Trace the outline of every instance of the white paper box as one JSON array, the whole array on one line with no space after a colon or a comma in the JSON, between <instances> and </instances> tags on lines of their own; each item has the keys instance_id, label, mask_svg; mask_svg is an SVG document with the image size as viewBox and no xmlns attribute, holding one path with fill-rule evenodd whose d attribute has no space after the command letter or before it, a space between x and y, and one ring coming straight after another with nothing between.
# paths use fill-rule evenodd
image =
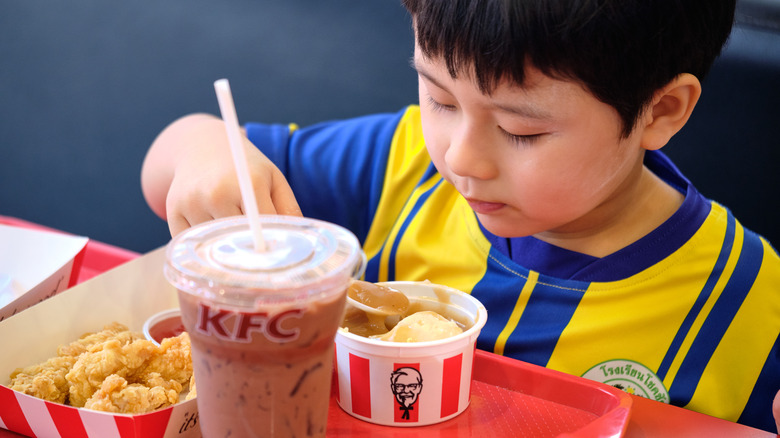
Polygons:
<instances>
[{"instance_id":1,"label":"white paper box","mask_svg":"<svg viewBox=\"0 0 780 438\"><path fill-rule=\"evenodd\" d=\"M166 252L161 248L74 287L0 323L0 337L3 351L0 355L0 383L7 385L10 380L10 373L17 368L41 362L55 355L58 346L72 342L84 333L98 331L105 325L115 321L124 324L134 331L141 332L145 320L152 315L166 309L178 307L176 291L163 277L162 270ZM142 415L112 414L71 407L48 402L10 390L7 386L0 386L0 426L25 435L42 437L139 438L197 438L201 437L197 422L197 409L195 400L186 401L165 409Z\"/></svg>"},{"instance_id":2,"label":"white paper box","mask_svg":"<svg viewBox=\"0 0 780 438\"><path fill-rule=\"evenodd\" d=\"M0 224L0 321L13 315L61 292L74 284L78 274L78 266L83 255L89 238Z\"/></svg>"}]
</instances>

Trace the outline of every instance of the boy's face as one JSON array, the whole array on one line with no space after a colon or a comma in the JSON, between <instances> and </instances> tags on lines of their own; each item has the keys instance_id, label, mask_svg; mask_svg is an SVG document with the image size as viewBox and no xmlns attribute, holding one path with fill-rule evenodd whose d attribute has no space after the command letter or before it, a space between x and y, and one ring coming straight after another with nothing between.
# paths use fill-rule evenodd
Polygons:
<instances>
[{"instance_id":1,"label":"boy's face","mask_svg":"<svg viewBox=\"0 0 780 438\"><path fill-rule=\"evenodd\" d=\"M440 174L458 190L477 214L481 223L494 234L506 237L533 235L560 238L597 233L631 203L631 191L636 185L642 170L643 149L639 145L636 132L628 138L620 138L621 123L616 110L597 99L575 82L556 80L530 68L523 87L507 82L501 82L490 95L483 94L468 75L460 74L457 79L452 79L442 60L425 58L417 48L414 61L419 77L419 93L423 132L429 153Z\"/></svg>"}]
</instances>

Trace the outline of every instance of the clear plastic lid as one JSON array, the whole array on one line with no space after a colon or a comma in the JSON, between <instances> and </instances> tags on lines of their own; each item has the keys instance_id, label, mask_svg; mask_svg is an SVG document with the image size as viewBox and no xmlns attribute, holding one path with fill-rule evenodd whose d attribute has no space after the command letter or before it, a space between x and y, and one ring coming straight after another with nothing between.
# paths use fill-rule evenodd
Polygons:
<instances>
[{"instance_id":1,"label":"clear plastic lid","mask_svg":"<svg viewBox=\"0 0 780 438\"><path fill-rule=\"evenodd\" d=\"M166 278L181 291L200 296L216 303L233 306L253 307L259 299L265 302L281 302L306 300L327 294L342 292L351 278L360 277L364 268L365 258L357 238L345 228L318 220L297 217L262 215L261 220L263 237L268 248L262 252L255 251L251 231L246 217L242 216L215 220L191 228L174 237L167 247L167 260L164 270Z\"/></svg>"}]
</instances>

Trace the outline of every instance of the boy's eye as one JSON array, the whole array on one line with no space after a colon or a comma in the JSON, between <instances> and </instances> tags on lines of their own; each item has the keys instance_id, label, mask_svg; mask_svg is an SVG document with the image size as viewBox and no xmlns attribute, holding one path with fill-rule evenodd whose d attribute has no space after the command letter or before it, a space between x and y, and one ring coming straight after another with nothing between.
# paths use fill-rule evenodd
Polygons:
<instances>
[{"instance_id":1,"label":"boy's eye","mask_svg":"<svg viewBox=\"0 0 780 438\"><path fill-rule=\"evenodd\" d=\"M431 108L435 111L451 111L455 109L455 105L448 105L442 104L435 100L430 96L427 96L427 101Z\"/></svg>"},{"instance_id":2,"label":"boy's eye","mask_svg":"<svg viewBox=\"0 0 780 438\"><path fill-rule=\"evenodd\" d=\"M520 135L512 134L508 132L501 128L501 132L510 140L516 143L526 145L530 145L536 142L543 134Z\"/></svg>"},{"instance_id":3,"label":"boy's eye","mask_svg":"<svg viewBox=\"0 0 780 438\"><path fill-rule=\"evenodd\" d=\"M530 145L536 142L543 134L529 134L523 135L513 134L499 127L500 131L511 141L518 144L526 145ZM437 101L428 94L426 101L433 111L452 111L456 110L455 105L451 105L443 104Z\"/></svg>"}]
</instances>

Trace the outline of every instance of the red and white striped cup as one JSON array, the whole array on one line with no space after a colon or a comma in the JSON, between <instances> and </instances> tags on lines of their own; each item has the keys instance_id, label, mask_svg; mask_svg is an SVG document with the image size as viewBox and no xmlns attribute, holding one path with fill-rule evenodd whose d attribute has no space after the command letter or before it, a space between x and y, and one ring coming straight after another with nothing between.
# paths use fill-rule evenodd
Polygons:
<instances>
[{"instance_id":1,"label":"red and white striped cup","mask_svg":"<svg viewBox=\"0 0 780 438\"><path fill-rule=\"evenodd\" d=\"M476 299L461 291L427 282L380 282L404 293L412 303L418 303L425 310L433 310L466 322L467 329L461 334L443 340L420 342L391 342L363 337L341 330L336 334L335 374L336 395L339 406L352 416L376 424L407 427L435 424L457 416L468 407L471 391L472 369L476 340L487 319L485 307Z\"/></svg>"}]
</instances>

